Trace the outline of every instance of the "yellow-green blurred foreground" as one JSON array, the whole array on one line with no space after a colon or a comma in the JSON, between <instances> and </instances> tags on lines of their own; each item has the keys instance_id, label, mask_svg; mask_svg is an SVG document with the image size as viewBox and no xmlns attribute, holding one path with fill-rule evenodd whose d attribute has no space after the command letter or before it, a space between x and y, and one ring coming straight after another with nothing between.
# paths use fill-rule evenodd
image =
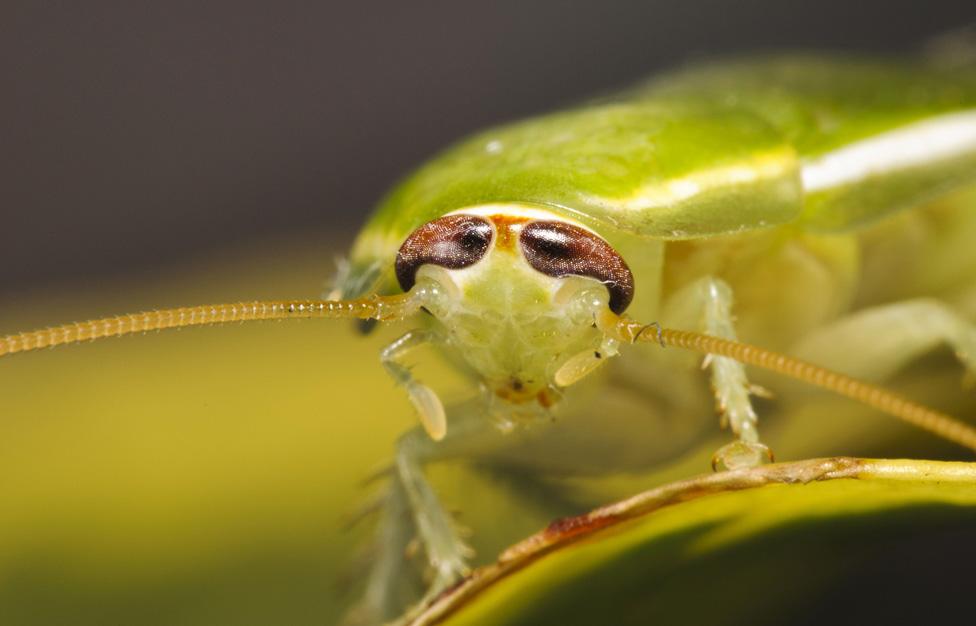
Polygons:
<instances>
[{"instance_id":1,"label":"yellow-green blurred foreground","mask_svg":"<svg viewBox=\"0 0 976 626\"><path fill-rule=\"evenodd\" d=\"M375 364L382 338L360 339L344 324L298 322L184 330L41 352L0 361L0 507L0 624L329 623L339 614L340 576L349 569L368 529L341 530L346 517L364 502L368 492L360 483L388 457L395 435L410 424L408 406ZM333 251L307 244L260 251L253 260L235 252L227 258L200 259L157 276L125 277L83 292L52 290L2 304L0 326L4 332L118 311L250 297L317 296L332 268Z\"/></svg>"}]
</instances>

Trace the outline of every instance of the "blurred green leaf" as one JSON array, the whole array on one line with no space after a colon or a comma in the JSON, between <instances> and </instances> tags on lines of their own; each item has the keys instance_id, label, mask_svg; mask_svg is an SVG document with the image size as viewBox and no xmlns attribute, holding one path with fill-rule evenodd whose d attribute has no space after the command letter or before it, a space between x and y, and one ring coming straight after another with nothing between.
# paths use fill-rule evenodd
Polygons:
<instances>
[{"instance_id":1,"label":"blurred green leaf","mask_svg":"<svg viewBox=\"0 0 976 626\"><path fill-rule=\"evenodd\" d=\"M852 582L853 596L874 594L879 588L891 591L882 598L868 597L871 606L898 608L909 595L922 602L932 601L923 594L898 594L898 581L889 586L886 575L898 576L886 559L894 549L923 536L952 538L956 530L971 538L976 531L976 464L921 461L894 461L839 458L767 466L753 470L716 474L664 486L581 516L555 521L543 531L508 549L496 563L476 570L468 579L411 619L411 625L524 624L722 624L803 623L831 610L852 611L851 607L824 606L823 597L837 598L834 587ZM937 573L909 563L905 570L911 587L919 591L957 581L961 591L969 577L953 575L951 554Z\"/></svg>"}]
</instances>

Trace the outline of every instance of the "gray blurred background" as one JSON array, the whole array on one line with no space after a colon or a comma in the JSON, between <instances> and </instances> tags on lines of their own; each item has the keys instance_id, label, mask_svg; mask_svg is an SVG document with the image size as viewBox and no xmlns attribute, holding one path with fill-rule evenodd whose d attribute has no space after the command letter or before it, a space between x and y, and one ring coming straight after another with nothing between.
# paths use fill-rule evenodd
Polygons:
<instances>
[{"instance_id":1,"label":"gray blurred background","mask_svg":"<svg viewBox=\"0 0 976 626\"><path fill-rule=\"evenodd\" d=\"M323 241L335 242L362 222L369 209L396 178L452 140L484 125L542 111L628 82L650 72L696 57L779 48L822 48L885 51L911 50L928 37L976 21L974 1L737 0L590 2L495 0L479 2L254 2L249 0L197 2L32 2L4 0L0 12L0 296L11 305L32 286L95 282L115 273L150 270L226 245L321 231Z\"/></svg>"}]
</instances>

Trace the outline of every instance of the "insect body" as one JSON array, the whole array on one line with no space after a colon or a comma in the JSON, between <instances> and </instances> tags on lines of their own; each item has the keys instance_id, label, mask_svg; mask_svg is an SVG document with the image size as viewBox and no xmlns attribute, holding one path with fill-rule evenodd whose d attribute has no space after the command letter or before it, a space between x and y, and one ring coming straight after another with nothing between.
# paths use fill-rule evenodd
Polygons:
<instances>
[{"instance_id":1,"label":"insect body","mask_svg":"<svg viewBox=\"0 0 976 626\"><path fill-rule=\"evenodd\" d=\"M396 589L408 567L402 555L415 532L432 567L431 594L440 591L465 571L466 549L422 473L423 464L455 454L497 450L501 439L483 425L493 423L507 430L572 409L574 389L609 379L628 380L645 402L684 416L708 411L682 399L703 375L686 373L673 358L632 351L612 360L628 343L653 342L706 352L713 400L736 440L715 454L718 466L758 464L770 456L759 435L744 363L780 371L860 400L976 450L976 430L866 383L737 342L737 336L869 380L881 380L935 345L949 344L969 372L976 372L976 308L972 285L976 270L976 208L973 195L947 196L976 182L976 72L870 60L791 57L751 60L686 70L645 83L613 99L483 132L451 148L401 183L381 205L356 241L329 301L250 303L154 312L10 336L0 341L0 353L134 331L201 323L282 317L352 317L381 320L417 319L415 327L382 351L382 365L406 391L427 433L411 432L399 444L383 522L383 547L368 585L363 614L380 620L401 611ZM483 401L445 409L435 391L413 377L406 355L429 343L438 346L481 385ZM614 418L611 397L593 397L583 411L591 422Z\"/></svg>"}]
</instances>

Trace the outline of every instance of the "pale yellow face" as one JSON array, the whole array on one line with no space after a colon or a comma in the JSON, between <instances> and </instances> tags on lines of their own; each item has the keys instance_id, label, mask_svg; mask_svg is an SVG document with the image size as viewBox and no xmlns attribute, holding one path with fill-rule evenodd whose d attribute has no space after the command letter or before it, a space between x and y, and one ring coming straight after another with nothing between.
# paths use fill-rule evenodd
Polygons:
<instances>
[{"instance_id":1,"label":"pale yellow face","mask_svg":"<svg viewBox=\"0 0 976 626\"><path fill-rule=\"evenodd\" d=\"M566 374L567 364L581 359L598 360L615 352L594 324L594 311L608 307L616 287L596 277L568 273L572 270L581 273L600 259L572 259L573 255L611 250L602 240L591 246L598 236L582 226L540 209L508 205L491 205L456 211L449 216L471 216L483 221L479 222L490 239L475 262L463 267L449 267L433 262L424 263L415 273L416 283L437 295L426 307L439 322L447 343L481 376L486 387L518 414L547 409L558 400L561 388L583 375ZM530 237L549 237L554 231L571 233L578 240L557 250L567 267L553 267L553 263L539 257L539 248Z\"/></svg>"}]
</instances>

